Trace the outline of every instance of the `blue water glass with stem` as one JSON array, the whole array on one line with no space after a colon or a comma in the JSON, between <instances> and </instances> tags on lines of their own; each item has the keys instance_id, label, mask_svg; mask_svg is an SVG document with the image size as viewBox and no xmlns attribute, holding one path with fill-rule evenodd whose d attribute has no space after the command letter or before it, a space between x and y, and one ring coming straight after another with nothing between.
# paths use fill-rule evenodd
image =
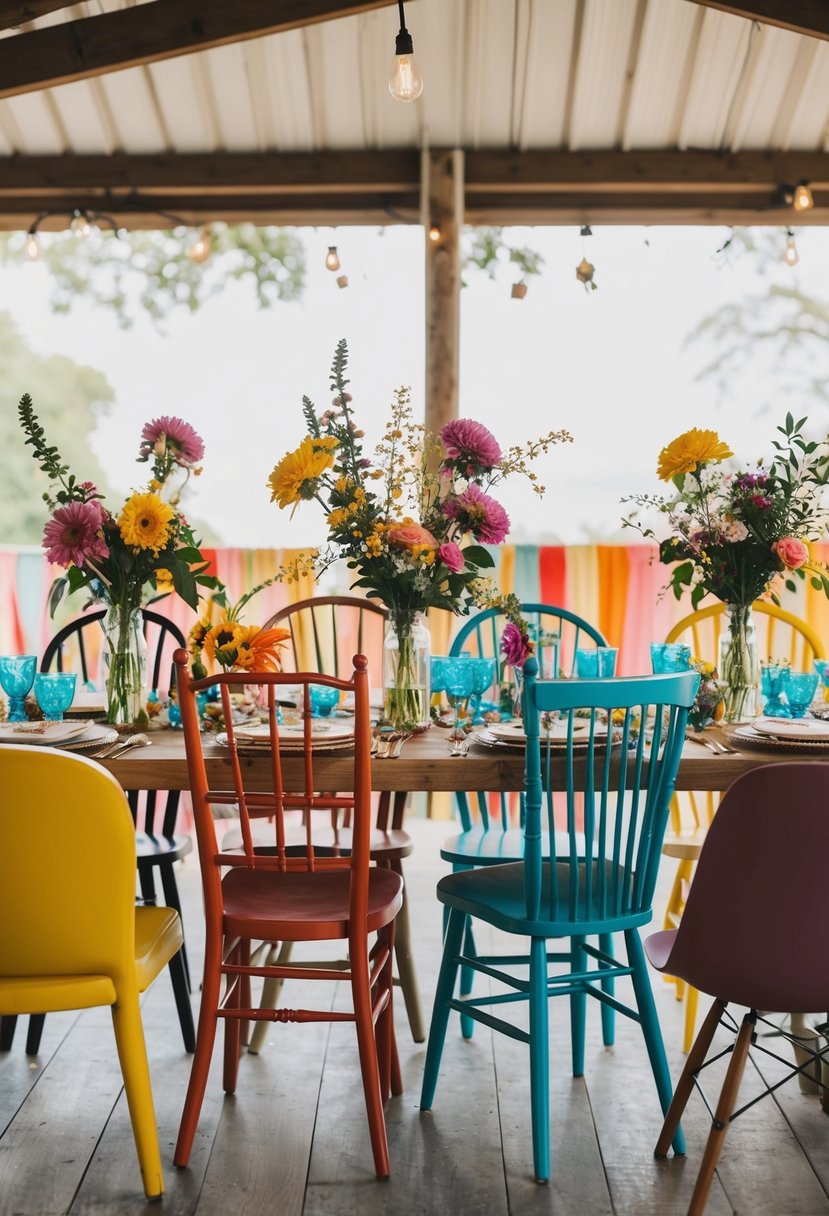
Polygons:
<instances>
[{"instance_id":1,"label":"blue water glass with stem","mask_svg":"<svg viewBox=\"0 0 829 1216\"><path fill-rule=\"evenodd\" d=\"M823 701L829 701L829 660L824 660L816 659L813 663L814 670L818 674L823 690Z\"/></svg>"},{"instance_id":2,"label":"blue water glass with stem","mask_svg":"<svg viewBox=\"0 0 829 1216\"><path fill-rule=\"evenodd\" d=\"M11 655L0 657L0 685L9 697L8 722L26 721L25 698L32 687L36 673L37 659L36 655Z\"/></svg>"},{"instance_id":3,"label":"blue water glass with stem","mask_svg":"<svg viewBox=\"0 0 829 1216\"><path fill-rule=\"evenodd\" d=\"M597 646L592 648L580 648L576 650L575 658L576 662L576 676L580 678L609 678L615 675L616 662L618 654L618 648Z\"/></svg>"},{"instance_id":4,"label":"blue water glass with stem","mask_svg":"<svg viewBox=\"0 0 829 1216\"><path fill-rule=\"evenodd\" d=\"M691 661L691 646L684 643L669 643L661 642L650 644L653 674L660 674L671 673L689 670Z\"/></svg>"},{"instance_id":5,"label":"blue water glass with stem","mask_svg":"<svg viewBox=\"0 0 829 1216\"><path fill-rule=\"evenodd\" d=\"M449 702L455 713L453 728L449 736L449 740L464 740L466 736L460 725L460 716L462 707L473 691L473 661L468 657L459 656L447 659L444 676L445 680L445 689Z\"/></svg>"},{"instance_id":6,"label":"blue water glass with stem","mask_svg":"<svg viewBox=\"0 0 829 1216\"><path fill-rule=\"evenodd\" d=\"M313 717L328 717L340 699L340 689L327 685L311 684L310 689L310 698Z\"/></svg>"},{"instance_id":7,"label":"blue water glass with stem","mask_svg":"<svg viewBox=\"0 0 829 1216\"><path fill-rule=\"evenodd\" d=\"M473 669L472 679L471 706L471 717L473 725L481 724L484 720L481 708L483 695L491 688L495 678L495 658L476 657L468 659Z\"/></svg>"},{"instance_id":8,"label":"blue water glass with stem","mask_svg":"<svg viewBox=\"0 0 829 1216\"><path fill-rule=\"evenodd\" d=\"M765 664L761 670L761 692L764 698L763 712L766 717L791 718L792 714L788 701L790 670L789 665Z\"/></svg>"},{"instance_id":9,"label":"blue water glass with stem","mask_svg":"<svg viewBox=\"0 0 829 1216\"><path fill-rule=\"evenodd\" d=\"M791 717L796 719L803 718L809 709L815 696L819 678L816 672L790 672L786 691Z\"/></svg>"},{"instance_id":10,"label":"blue water glass with stem","mask_svg":"<svg viewBox=\"0 0 829 1216\"><path fill-rule=\"evenodd\" d=\"M35 695L46 720L52 722L62 722L64 713L71 705L75 694L76 680L75 673L60 672L36 673L34 680Z\"/></svg>"}]
</instances>

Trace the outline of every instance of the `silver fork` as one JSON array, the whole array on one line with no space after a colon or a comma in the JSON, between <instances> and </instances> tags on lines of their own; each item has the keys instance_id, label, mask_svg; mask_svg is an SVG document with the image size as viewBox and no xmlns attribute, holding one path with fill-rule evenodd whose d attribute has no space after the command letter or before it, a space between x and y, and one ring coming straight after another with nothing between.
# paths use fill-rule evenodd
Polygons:
<instances>
[{"instance_id":1,"label":"silver fork","mask_svg":"<svg viewBox=\"0 0 829 1216\"><path fill-rule=\"evenodd\" d=\"M695 733L687 733L686 738L705 747L715 755L727 755L738 754L735 749L711 737L705 738Z\"/></svg>"},{"instance_id":2,"label":"silver fork","mask_svg":"<svg viewBox=\"0 0 829 1216\"><path fill-rule=\"evenodd\" d=\"M397 735L393 736L390 749L387 757L393 759L399 757L403 746L407 740L411 737L412 732L408 731L400 731Z\"/></svg>"}]
</instances>

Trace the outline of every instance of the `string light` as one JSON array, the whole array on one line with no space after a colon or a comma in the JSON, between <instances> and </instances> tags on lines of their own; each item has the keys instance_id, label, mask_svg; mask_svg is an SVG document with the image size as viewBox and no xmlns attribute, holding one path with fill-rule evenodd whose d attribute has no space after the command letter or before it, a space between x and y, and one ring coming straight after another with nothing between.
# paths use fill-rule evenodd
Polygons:
<instances>
[{"instance_id":1,"label":"string light","mask_svg":"<svg viewBox=\"0 0 829 1216\"><path fill-rule=\"evenodd\" d=\"M793 267L797 265L800 259L793 231L790 227L787 231L787 236L783 260L788 266Z\"/></svg>"},{"instance_id":2,"label":"string light","mask_svg":"<svg viewBox=\"0 0 829 1216\"><path fill-rule=\"evenodd\" d=\"M341 265L336 245L329 245L325 260L325 267L330 271L335 272L340 269Z\"/></svg>"},{"instance_id":3,"label":"string light","mask_svg":"<svg viewBox=\"0 0 829 1216\"><path fill-rule=\"evenodd\" d=\"M436 243L440 241L442 233L440 228L437 224L433 224L430 228L428 233L429 239L432 243Z\"/></svg>"},{"instance_id":4,"label":"string light","mask_svg":"<svg viewBox=\"0 0 829 1216\"><path fill-rule=\"evenodd\" d=\"M395 56L393 60L389 80L389 89L392 96L399 101L410 102L419 97L423 89L423 80L413 53L413 40L405 25L403 0L398 0L400 20L400 29L395 41Z\"/></svg>"},{"instance_id":5,"label":"string light","mask_svg":"<svg viewBox=\"0 0 829 1216\"><path fill-rule=\"evenodd\" d=\"M801 181L794 190L793 197L793 206L796 211L803 211L811 209L814 205L814 198L808 182L806 181Z\"/></svg>"},{"instance_id":6,"label":"string light","mask_svg":"<svg viewBox=\"0 0 829 1216\"><path fill-rule=\"evenodd\" d=\"M200 229L194 241L186 250L186 254L189 259L198 264L202 263L209 257L212 250L212 233L209 225L203 225Z\"/></svg>"},{"instance_id":7,"label":"string light","mask_svg":"<svg viewBox=\"0 0 829 1216\"><path fill-rule=\"evenodd\" d=\"M92 235L93 227L90 218L86 211L81 209L75 209L72 214L69 228L72 233L82 239L87 239Z\"/></svg>"},{"instance_id":8,"label":"string light","mask_svg":"<svg viewBox=\"0 0 829 1216\"><path fill-rule=\"evenodd\" d=\"M35 228L33 227L27 232L24 248L24 255L28 261L37 261L40 256L40 245Z\"/></svg>"}]
</instances>

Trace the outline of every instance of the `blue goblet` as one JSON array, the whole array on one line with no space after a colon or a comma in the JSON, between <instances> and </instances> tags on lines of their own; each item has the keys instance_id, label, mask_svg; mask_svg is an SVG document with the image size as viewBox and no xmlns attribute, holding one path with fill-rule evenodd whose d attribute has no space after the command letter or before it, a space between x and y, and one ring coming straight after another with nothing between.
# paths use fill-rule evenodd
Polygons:
<instances>
[{"instance_id":1,"label":"blue goblet","mask_svg":"<svg viewBox=\"0 0 829 1216\"><path fill-rule=\"evenodd\" d=\"M46 721L59 722L63 720L64 711L70 707L74 697L76 682L76 673L52 672L50 673L39 673L35 676L34 683L35 694Z\"/></svg>"},{"instance_id":2,"label":"blue goblet","mask_svg":"<svg viewBox=\"0 0 829 1216\"><path fill-rule=\"evenodd\" d=\"M488 658L478 657L469 659L473 669L472 680L471 704L473 725L482 723L484 719L481 710L482 697L491 687L495 678L495 658Z\"/></svg>"},{"instance_id":3,"label":"blue goblet","mask_svg":"<svg viewBox=\"0 0 829 1216\"><path fill-rule=\"evenodd\" d=\"M791 717L796 719L803 718L809 709L815 696L819 679L818 673L810 672L790 672L786 691Z\"/></svg>"},{"instance_id":4,"label":"blue goblet","mask_svg":"<svg viewBox=\"0 0 829 1216\"><path fill-rule=\"evenodd\" d=\"M761 691L764 698L763 712L765 716L770 717L789 718L793 716L789 703L789 682L791 673L788 665L767 664L762 667L761 676Z\"/></svg>"},{"instance_id":5,"label":"blue goblet","mask_svg":"<svg viewBox=\"0 0 829 1216\"><path fill-rule=\"evenodd\" d=\"M37 657L33 655L13 655L0 657L0 685L9 697L8 722L26 721L25 706L25 698L31 689L34 681L37 663Z\"/></svg>"},{"instance_id":6,"label":"blue goblet","mask_svg":"<svg viewBox=\"0 0 829 1216\"><path fill-rule=\"evenodd\" d=\"M460 726L460 718L461 708L473 691L473 663L470 657L448 658L445 669L445 689L450 705L455 711L454 726L449 736L449 740L465 740L465 733Z\"/></svg>"},{"instance_id":7,"label":"blue goblet","mask_svg":"<svg viewBox=\"0 0 829 1216\"><path fill-rule=\"evenodd\" d=\"M328 717L340 698L340 690L328 685L311 684L310 689L310 698L313 717Z\"/></svg>"},{"instance_id":8,"label":"blue goblet","mask_svg":"<svg viewBox=\"0 0 829 1216\"><path fill-rule=\"evenodd\" d=\"M690 669L691 655L691 646L683 643L663 643L650 643L653 673L660 674L684 671Z\"/></svg>"}]
</instances>

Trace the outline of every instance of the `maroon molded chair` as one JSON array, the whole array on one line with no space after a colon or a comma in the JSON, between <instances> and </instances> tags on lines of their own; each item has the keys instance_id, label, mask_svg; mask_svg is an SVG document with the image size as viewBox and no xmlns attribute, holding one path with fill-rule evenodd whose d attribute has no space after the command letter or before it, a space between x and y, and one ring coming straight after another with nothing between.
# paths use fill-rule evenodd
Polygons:
<instances>
[{"instance_id":1,"label":"maroon molded chair","mask_svg":"<svg viewBox=\"0 0 829 1216\"><path fill-rule=\"evenodd\" d=\"M402 902L403 880L393 869L370 865L371 805L371 732L366 658L355 655L351 680L310 673L226 673L197 680L190 679L187 652L175 651L180 703L204 892L206 931L204 972L195 1054L174 1159L180 1168L188 1163L206 1087L218 1020L224 1020L224 1090L235 1093L243 1023L266 1020L272 1022L353 1021L355 1025L376 1175L387 1178L390 1166L383 1106L390 1093L403 1092L394 1034L392 1000L392 965L394 922ZM354 760L349 794L316 793L309 685L320 682L354 695ZM232 723L230 692L258 687L266 707L271 745L268 781L254 791L246 788ZM255 1008L251 994L251 977L270 979L296 978L350 984L352 1003L350 1010L332 1009L331 994L321 995L316 1008ZM302 687L304 733L302 793L286 790L276 710L280 686L291 684ZM255 961L253 942L347 942L348 970L322 965L300 969ZM221 788L208 785L195 693L218 687L227 731L228 764L221 767ZM351 848L346 855L315 851L314 811L341 811L351 817ZM234 852L219 847L211 808L224 804L239 808L242 846ZM263 854L255 847L251 824L255 817L270 819L272 851ZM299 810L307 827L303 845L288 844L287 817Z\"/></svg>"},{"instance_id":2,"label":"maroon molded chair","mask_svg":"<svg viewBox=\"0 0 829 1216\"><path fill-rule=\"evenodd\" d=\"M815 937L829 921L829 885L826 880L826 859L829 855L829 765L801 762L762 767L742 776L728 790L709 829L679 927L653 934L645 942L645 951L655 968L682 980L715 999L687 1059L655 1150L657 1157L666 1155L678 1123L703 1067L718 1025L736 1033L736 1041L716 1108L688 1214L696 1216L703 1212L729 1122L738 1116L737 1095L750 1048L773 1055L756 1041L756 1023L764 1021L759 1011L825 1011L829 1006L829 954L815 947ZM806 1051L807 1061L789 1075L819 1067L820 1053ZM739 1024L727 1011L728 1003L749 1007Z\"/></svg>"}]
</instances>

